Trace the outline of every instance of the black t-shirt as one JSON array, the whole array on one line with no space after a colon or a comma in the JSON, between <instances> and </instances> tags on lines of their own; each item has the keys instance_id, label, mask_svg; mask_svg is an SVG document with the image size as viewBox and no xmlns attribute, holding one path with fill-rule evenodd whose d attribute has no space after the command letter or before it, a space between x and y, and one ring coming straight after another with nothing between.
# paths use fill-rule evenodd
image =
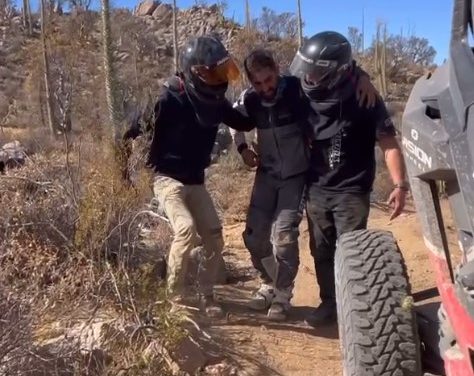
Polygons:
<instances>
[{"instance_id":1,"label":"black t-shirt","mask_svg":"<svg viewBox=\"0 0 474 376\"><path fill-rule=\"evenodd\" d=\"M375 175L376 164L375 159L375 144L377 140L385 135L394 136L396 132L392 121L382 100L378 101L375 106L369 109L360 107L354 94L347 99L320 112L318 123L314 125L315 133L315 138L311 146L311 163L310 180L312 184L326 190L343 193L366 193L371 191ZM318 129L322 130L333 129L330 133L323 131L318 137Z\"/></svg>"}]
</instances>

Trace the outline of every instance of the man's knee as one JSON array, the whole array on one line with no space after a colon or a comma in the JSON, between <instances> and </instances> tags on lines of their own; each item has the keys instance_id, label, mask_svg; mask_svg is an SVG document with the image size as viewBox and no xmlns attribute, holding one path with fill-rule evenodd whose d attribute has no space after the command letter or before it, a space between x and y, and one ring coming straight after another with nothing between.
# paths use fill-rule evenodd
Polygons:
<instances>
[{"instance_id":1,"label":"man's knee","mask_svg":"<svg viewBox=\"0 0 474 376\"><path fill-rule=\"evenodd\" d=\"M272 242L275 247L290 247L293 245L297 244L298 240L299 234L298 228L294 228L290 229L280 230L277 229L272 236Z\"/></svg>"},{"instance_id":2,"label":"man's knee","mask_svg":"<svg viewBox=\"0 0 474 376\"><path fill-rule=\"evenodd\" d=\"M272 241L275 251L276 256L279 261L284 262L290 267L297 267L299 264L299 253L298 238L299 234L296 228L291 230L285 230L274 234Z\"/></svg>"},{"instance_id":3,"label":"man's knee","mask_svg":"<svg viewBox=\"0 0 474 376\"><path fill-rule=\"evenodd\" d=\"M211 252L219 253L223 250L224 246L224 241L222 228L218 228L210 229L205 232L202 236L203 244L204 242L204 247Z\"/></svg>"},{"instance_id":4,"label":"man's knee","mask_svg":"<svg viewBox=\"0 0 474 376\"><path fill-rule=\"evenodd\" d=\"M196 228L193 222L189 221L184 221L180 223L178 223L178 224L174 234L175 240L175 241L179 241L187 243L192 243L196 241L197 237L197 233Z\"/></svg>"},{"instance_id":5,"label":"man's knee","mask_svg":"<svg viewBox=\"0 0 474 376\"><path fill-rule=\"evenodd\" d=\"M244 244L251 254L258 258L266 257L271 254L271 245L269 236L269 232L263 232L255 231L251 226L247 226L242 234Z\"/></svg>"}]
</instances>

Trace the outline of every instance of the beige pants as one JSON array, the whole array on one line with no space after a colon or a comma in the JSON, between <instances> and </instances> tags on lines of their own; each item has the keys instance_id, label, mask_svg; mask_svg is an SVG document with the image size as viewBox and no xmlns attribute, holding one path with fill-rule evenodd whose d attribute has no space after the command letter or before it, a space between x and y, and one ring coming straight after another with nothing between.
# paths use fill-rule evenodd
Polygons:
<instances>
[{"instance_id":1,"label":"beige pants","mask_svg":"<svg viewBox=\"0 0 474 376\"><path fill-rule=\"evenodd\" d=\"M199 291L209 297L213 292L213 287L217 278L218 269L224 243L222 232L222 226L209 193L204 185L185 185L174 179L162 176L156 176L153 185L154 193L170 222L174 235L168 259L167 282L168 291L171 296L182 295L190 252L202 243L204 255L198 274Z\"/></svg>"}]
</instances>

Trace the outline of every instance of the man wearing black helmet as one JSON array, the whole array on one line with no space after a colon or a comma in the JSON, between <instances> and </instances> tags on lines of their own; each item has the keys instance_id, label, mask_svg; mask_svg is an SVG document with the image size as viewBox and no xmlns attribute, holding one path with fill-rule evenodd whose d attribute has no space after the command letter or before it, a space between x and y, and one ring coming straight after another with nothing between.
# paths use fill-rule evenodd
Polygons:
<instances>
[{"instance_id":1,"label":"man wearing black helmet","mask_svg":"<svg viewBox=\"0 0 474 376\"><path fill-rule=\"evenodd\" d=\"M306 208L309 226L311 252L314 259L317 279L320 289L321 304L306 320L312 325L334 321L337 317L335 297L334 272L334 257L337 237L342 233L366 227L369 213L369 198L375 175L375 163L374 148L377 141L381 148L394 185L389 201L393 206L392 219L399 215L404 206L407 187L403 158L397 141L395 129L382 99L379 97L374 107L370 109L358 106L354 82L353 63L350 44L346 38L339 33L327 31L319 33L308 39L298 51L290 67L291 74L299 76L303 90L310 101L311 106L319 115L311 120L314 136L311 148L311 160L308 199Z\"/></svg>"},{"instance_id":2,"label":"man wearing black helmet","mask_svg":"<svg viewBox=\"0 0 474 376\"><path fill-rule=\"evenodd\" d=\"M231 127L248 132L252 127L247 118L235 111L225 97L229 82L239 77L239 70L225 48L219 40L210 36L201 36L190 40L186 43L180 55L180 73L168 80L155 106L147 164L154 172L153 190L155 195L170 221L174 236L168 259L167 288L172 299L181 300L185 296L184 283L190 251L197 246L200 237L205 252L198 273L198 281L203 307L208 315L220 315L222 311L219 305L214 302L213 289L223 246L222 227L211 198L204 184L205 170L210 165L210 158L220 122L224 123ZM136 123L124 135L125 140L137 137L142 131Z\"/></svg>"}]
</instances>

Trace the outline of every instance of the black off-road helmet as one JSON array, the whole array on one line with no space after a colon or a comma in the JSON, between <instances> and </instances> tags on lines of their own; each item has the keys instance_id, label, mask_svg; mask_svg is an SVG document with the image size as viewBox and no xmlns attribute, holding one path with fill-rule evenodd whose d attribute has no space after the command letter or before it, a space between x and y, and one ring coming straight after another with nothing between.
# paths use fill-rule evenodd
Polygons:
<instances>
[{"instance_id":1,"label":"black off-road helmet","mask_svg":"<svg viewBox=\"0 0 474 376\"><path fill-rule=\"evenodd\" d=\"M229 82L238 79L239 75L239 70L234 61L225 47L220 40L213 36L208 35L192 38L187 41L180 55L180 67L184 76L187 87L200 101L209 102L218 102L224 99Z\"/></svg>"},{"instance_id":2,"label":"black off-road helmet","mask_svg":"<svg viewBox=\"0 0 474 376\"><path fill-rule=\"evenodd\" d=\"M350 69L352 62L352 55L351 46L348 40L342 35L333 31L324 31L313 36L306 41L297 52L290 66L290 70L291 74L300 78L303 88L312 89L331 89L337 85Z\"/></svg>"}]
</instances>

